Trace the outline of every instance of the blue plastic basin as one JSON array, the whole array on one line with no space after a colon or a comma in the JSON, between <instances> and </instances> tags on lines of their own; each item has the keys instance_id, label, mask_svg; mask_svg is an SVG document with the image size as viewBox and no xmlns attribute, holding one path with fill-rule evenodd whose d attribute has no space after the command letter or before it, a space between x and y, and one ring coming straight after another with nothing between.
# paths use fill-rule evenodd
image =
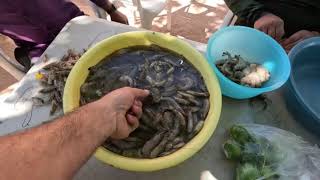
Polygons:
<instances>
[{"instance_id":1,"label":"blue plastic basin","mask_svg":"<svg viewBox=\"0 0 320 180\"><path fill-rule=\"evenodd\" d=\"M218 77L223 95L238 99L243 99L253 97L265 92L274 90L280 87L288 80L290 73L290 68L291 70L289 59L285 51L277 42L267 35L255 29L241 26L229 26L214 33L210 38L208 44L206 55L210 65L211 65ZM261 64L270 71L271 76L270 80L263 84L262 88L251 88L240 85L230 80L221 73L215 65L215 61L220 60L224 51L228 51L233 55L239 54L248 61Z\"/></svg>"},{"instance_id":2,"label":"blue plastic basin","mask_svg":"<svg viewBox=\"0 0 320 180\"><path fill-rule=\"evenodd\" d=\"M295 119L301 123L310 130L320 135L320 37L316 37L305 40L298 44L290 51L289 56L292 66L292 72L290 76L290 79L287 84L287 90L286 97L287 105L295 117Z\"/></svg>"}]
</instances>

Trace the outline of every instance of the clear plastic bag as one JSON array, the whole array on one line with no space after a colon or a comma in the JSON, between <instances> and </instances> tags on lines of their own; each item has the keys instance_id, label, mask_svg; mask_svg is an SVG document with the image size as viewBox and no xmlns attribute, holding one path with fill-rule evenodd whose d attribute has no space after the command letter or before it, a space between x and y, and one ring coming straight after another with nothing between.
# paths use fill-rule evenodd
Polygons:
<instances>
[{"instance_id":1,"label":"clear plastic bag","mask_svg":"<svg viewBox=\"0 0 320 180\"><path fill-rule=\"evenodd\" d=\"M314 146L292 133L278 128L263 125L253 124L242 124L234 126L235 127L244 127L254 140L251 140L245 136L241 136L238 132L230 130L230 135L234 142L237 143L242 139L247 138L245 143L240 141L241 153L240 163L241 167L237 169L237 175L240 168L245 174L250 171L250 173L255 173L249 169L253 167L258 167L259 170L253 179L259 180L268 179L293 180L320 180L320 149L316 146ZM257 158L263 155L263 162L270 159L268 166L268 173L262 173L261 167L263 166L258 163L253 166L250 164L245 164L252 167L243 167L244 162L256 162L261 160ZM239 178L238 174L237 179L251 179L244 176ZM252 151L257 146L262 150L256 151ZM250 155L251 152L258 154L257 156L251 156ZM276 174L276 176L269 176L265 174L273 175L271 174ZM229 154L225 151L227 158ZM228 159L233 159L230 155ZM246 154L250 158L245 157ZM240 152L238 156L240 158ZM254 157L254 160L251 158Z\"/></svg>"}]
</instances>

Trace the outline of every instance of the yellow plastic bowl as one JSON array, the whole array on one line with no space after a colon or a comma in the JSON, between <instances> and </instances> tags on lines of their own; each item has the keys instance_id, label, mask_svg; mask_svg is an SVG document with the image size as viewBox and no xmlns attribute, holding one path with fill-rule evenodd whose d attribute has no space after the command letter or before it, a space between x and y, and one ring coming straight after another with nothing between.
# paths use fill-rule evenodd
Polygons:
<instances>
[{"instance_id":1,"label":"yellow plastic bowl","mask_svg":"<svg viewBox=\"0 0 320 180\"><path fill-rule=\"evenodd\" d=\"M220 87L216 76L204 57L196 50L188 44L172 36L159 33L143 31L136 32L129 32L113 36L100 42L92 48L89 49L78 61L73 68L69 75L65 86L63 100L63 108L65 113L70 112L79 107L80 91L80 87L85 81L89 73L88 68L94 66L107 56L120 49L140 45L148 46L154 44L171 50L184 56L201 74L210 94L210 108L203 127L201 131L190 141L182 148L170 155L164 157L160 157L152 159L144 159L130 158L119 155L107 150L103 147L98 148L95 154L96 158L115 167L122 169L133 171L154 171L171 167L176 165L184 161L189 158L202 148L212 135L217 125L220 116L222 100Z\"/></svg>"}]
</instances>

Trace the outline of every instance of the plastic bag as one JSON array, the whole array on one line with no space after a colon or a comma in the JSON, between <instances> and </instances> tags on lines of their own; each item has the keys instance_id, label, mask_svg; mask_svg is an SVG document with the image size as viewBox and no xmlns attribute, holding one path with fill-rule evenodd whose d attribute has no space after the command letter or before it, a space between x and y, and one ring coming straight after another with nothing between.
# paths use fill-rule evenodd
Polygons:
<instances>
[{"instance_id":1,"label":"plastic bag","mask_svg":"<svg viewBox=\"0 0 320 180\"><path fill-rule=\"evenodd\" d=\"M290 132L277 128L263 125L253 124L242 124L233 126L230 130L231 139L226 142L223 147L227 158L240 161L237 171L237 179L241 180L244 179L249 180L253 179L260 180L266 179L295 180L316 180L320 179L320 150L317 146L313 146L299 137ZM243 130L247 130L248 135ZM239 144L239 146L235 146L233 145ZM242 147L238 149L237 147Z\"/></svg>"}]
</instances>

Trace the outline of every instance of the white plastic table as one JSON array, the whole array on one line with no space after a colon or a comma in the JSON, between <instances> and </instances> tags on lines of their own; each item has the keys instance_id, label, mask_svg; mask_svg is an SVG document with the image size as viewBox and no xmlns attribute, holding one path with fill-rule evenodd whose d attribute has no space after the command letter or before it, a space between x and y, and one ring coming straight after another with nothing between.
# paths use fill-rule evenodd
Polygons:
<instances>
[{"instance_id":1,"label":"white plastic table","mask_svg":"<svg viewBox=\"0 0 320 180\"><path fill-rule=\"evenodd\" d=\"M205 146L196 155L179 165L175 167L155 172L147 173L139 173L120 170L100 162L93 157L82 167L75 178L77 180L118 180L122 179L141 180L162 180L166 179L171 180L194 180L199 179L200 173L204 170L210 170L218 179L223 180L233 179L235 165L226 161L221 151L221 145L224 141L226 137L226 128L236 122L253 122L271 125L291 131L296 134L301 136L312 143L320 143L319 139L312 135L296 122L286 108L284 97L281 89L268 94L268 97L272 102L265 111L262 108L262 102L258 100L254 102L254 106L247 100L234 100L224 97L223 102L222 112L218 126L214 134ZM0 95L0 135L2 135L19 130L32 127L54 118L49 116L49 107L33 107L30 98L37 92L39 88L38 84L35 80L35 73L46 64L43 61L45 57L41 57L39 63L34 66L12 91ZM132 27L86 16L82 16L72 20L66 25L45 52L52 61L58 60L66 53L68 49L74 49L77 53L88 48L97 42L110 36L124 32L140 30ZM206 45L192 41L185 40L202 53L205 53Z\"/></svg>"}]
</instances>

